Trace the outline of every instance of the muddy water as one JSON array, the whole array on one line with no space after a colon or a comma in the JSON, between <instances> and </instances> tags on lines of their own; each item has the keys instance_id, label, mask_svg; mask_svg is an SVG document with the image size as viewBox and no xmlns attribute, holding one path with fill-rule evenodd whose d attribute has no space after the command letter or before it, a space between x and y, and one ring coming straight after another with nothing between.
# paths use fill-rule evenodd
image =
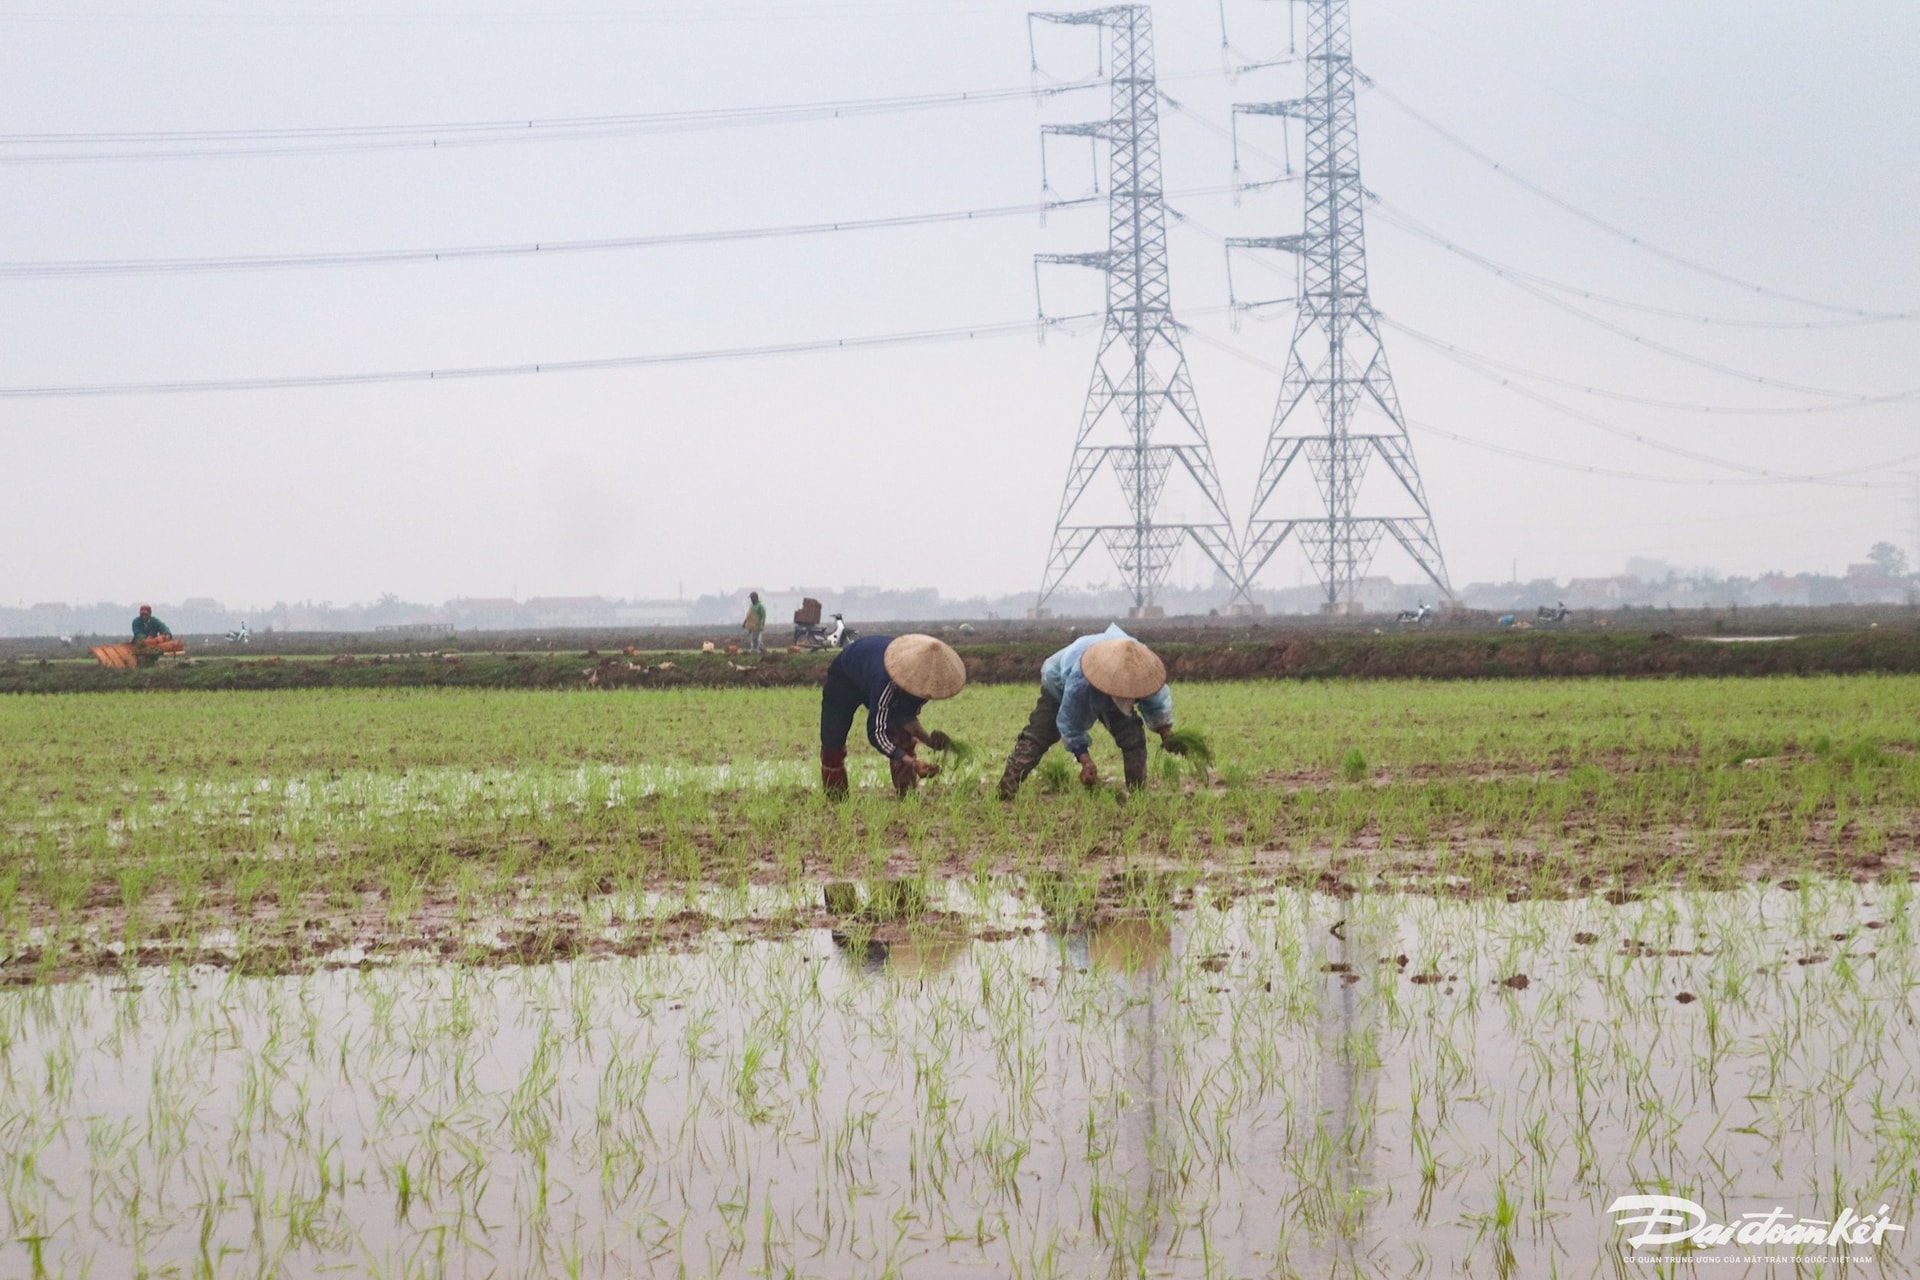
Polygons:
<instances>
[{"instance_id":1,"label":"muddy water","mask_svg":"<svg viewBox=\"0 0 1920 1280\"><path fill-rule=\"evenodd\" d=\"M1379 892L1346 899L1281 892L1084 923L1028 905L1061 897L1008 885L931 902L934 924L756 942L710 933L696 953L513 970L411 965L263 980L176 969L0 997L0 1159L8 1237L3 1274L570 1275L1659 1275L1685 1247L1630 1248L1606 1210L1618 1195L1659 1192L1695 1201L1714 1223L1773 1211L1829 1221L1846 1208L1914 1226L1920 1146L1916 961L1908 889L1813 883L1624 903L1467 903ZM1717 1274L1906 1274L1920 1252L1904 1232L1885 1230L1879 1246L1795 1246L1733 1245L1699 1252Z\"/></svg>"}]
</instances>

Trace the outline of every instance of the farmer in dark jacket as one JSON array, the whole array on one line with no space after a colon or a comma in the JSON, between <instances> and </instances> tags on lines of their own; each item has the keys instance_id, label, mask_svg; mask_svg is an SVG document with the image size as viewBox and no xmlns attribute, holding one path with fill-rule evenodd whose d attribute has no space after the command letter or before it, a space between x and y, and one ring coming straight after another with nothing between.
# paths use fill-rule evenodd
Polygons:
<instances>
[{"instance_id":1,"label":"farmer in dark jacket","mask_svg":"<svg viewBox=\"0 0 1920 1280\"><path fill-rule=\"evenodd\" d=\"M132 622L132 638L137 642L150 639L171 638L172 633L166 624L158 617L154 616L150 605L141 604L139 608L138 615Z\"/></svg>"},{"instance_id":2,"label":"farmer in dark jacket","mask_svg":"<svg viewBox=\"0 0 1920 1280\"><path fill-rule=\"evenodd\" d=\"M951 647L934 637L914 634L897 637L873 636L859 638L845 648L829 666L824 686L821 714L821 768L823 787L829 796L840 799L848 793L847 742L856 709L867 708L867 734L870 744L888 758L893 786L902 797L921 779L935 776L939 766L915 758L916 745L923 743L935 750L946 750L951 742L943 732L926 733L917 719L926 702L953 697L965 686L965 664Z\"/></svg>"},{"instance_id":3,"label":"farmer in dark jacket","mask_svg":"<svg viewBox=\"0 0 1920 1280\"><path fill-rule=\"evenodd\" d=\"M1060 741L1080 765L1080 780L1089 787L1099 781L1091 755L1091 730L1096 722L1105 726L1122 752L1124 777L1129 791L1145 785L1147 760L1145 729L1149 725L1165 740L1173 728L1172 700L1161 659L1114 623L1104 633L1080 637L1042 663L1040 695L1027 725L1021 730L999 786L1000 797L1009 801L1054 743Z\"/></svg>"}]
</instances>

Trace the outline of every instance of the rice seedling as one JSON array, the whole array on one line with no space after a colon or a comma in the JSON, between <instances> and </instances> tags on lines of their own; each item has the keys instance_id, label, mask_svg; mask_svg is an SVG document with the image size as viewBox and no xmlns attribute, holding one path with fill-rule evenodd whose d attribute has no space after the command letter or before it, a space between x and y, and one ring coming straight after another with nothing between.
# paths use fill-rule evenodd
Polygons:
<instances>
[{"instance_id":1,"label":"rice seedling","mask_svg":"<svg viewBox=\"0 0 1920 1280\"><path fill-rule=\"evenodd\" d=\"M1364 781L1369 773L1369 763L1365 751L1359 747L1352 747L1342 756L1340 766L1340 776L1342 780L1351 783Z\"/></svg>"},{"instance_id":2,"label":"rice seedling","mask_svg":"<svg viewBox=\"0 0 1920 1280\"><path fill-rule=\"evenodd\" d=\"M1204 733L1190 728L1176 728L1160 738L1162 747L1168 754L1185 757L1196 767L1203 768L1212 764L1214 757L1210 741Z\"/></svg>"},{"instance_id":3,"label":"rice seedling","mask_svg":"<svg viewBox=\"0 0 1920 1280\"><path fill-rule=\"evenodd\" d=\"M979 757L979 750L965 740L954 738L949 735L942 735L934 749L942 754L950 765L956 767L965 767L975 762Z\"/></svg>"},{"instance_id":4,"label":"rice seedling","mask_svg":"<svg viewBox=\"0 0 1920 1280\"><path fill-rule=\"evenodd\" d=\"M1044 792L1057 794L1067 791L1075 780L1075 772L1064 758L1049 753L1039 764L1032 775L1034 783Z\"/></svg>"}]
</instances>

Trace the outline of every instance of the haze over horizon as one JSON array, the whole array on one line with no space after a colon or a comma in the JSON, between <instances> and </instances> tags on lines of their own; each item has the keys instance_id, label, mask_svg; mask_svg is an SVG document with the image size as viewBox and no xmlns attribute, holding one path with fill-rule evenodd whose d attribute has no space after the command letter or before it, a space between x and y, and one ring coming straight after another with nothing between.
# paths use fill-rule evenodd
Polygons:
<instances>
[{"instance_id":1,"label":"haze over horizon","mask_svg":"<svg viewBox=\"0 0 1920 1280\"><path fill-rule=\"evenodd\" d=\"M378 12L124 0L79 8L0 6L0 297L0 386L9 462L0 472L0 600L352 600L594 594L660 598L732 584L895 583L959 597L1027 592L1037 584L1094 352L1085 324L1034 337L1034 255L1105 248L1101 205L882 229L627 249L247 271L44 269L44 264L488 246L700 233L1027 206L1040 199L1039 124L1100 117L1104 91L722 127L610 124L486 145L375 145L294 130L593 117L1019 89L1031 83L1025 6L994 0L805 0L568 9L433 2ZM1735 574L1843 570L1882 539L1915 553L1915 321L1870 322L1741 289L1606 232L1582 213L1741 281L1877 313L1920 309L1920 116L1911 105L1920 11L1880 0L1821 15L1789 5L1354 0L1355 60L1379 88L1359 97L1371 288L1454 583L1616 574L1635 555ZM1298 67L1222 71L1286 49L1285 6L1227 0L1228 53L1214 0L1155 5L1163 111L1174 305L1233 515L1244 518L1292 327L1288 306L1229 317L1220 235L1282 235L1300 227L1298 184L1231 196L1230 103L1297 96ZM1018 328L978 339L477 380L140 395L17 396L28 388L454 368L776 346L980 325ZM1094 75L1092 36L1050 29L1037 40L1044 84ZM1241 298L1278 299L1291 291L1291 263L1236 253L1233 285ZM1285 147L1275 123L1241 118L1243 179L1265 179ZM1051 268L1042 281L1050 314L1097 310L1097 277ZM1056 198L1088 195L1087 153L1057 138L1047 155ZM123 140L109 134L268 129L260 140ZM1518 287L1486 260L1614 301ZM1277 589L1311 579L1289 551L1260 580ZM1875 485L1778 483L1724 463ZM1503 164L1502 171L1445 141L1401 103ZM1372 571L1412 582L1411 564L1383 550ZM1109 563L1088 561L1075 585L1114 579ZM151 157L147 152L238 149L249 155ZM1209 576L1190 550L1173 578Z\"/></svg>"}]
</instances>

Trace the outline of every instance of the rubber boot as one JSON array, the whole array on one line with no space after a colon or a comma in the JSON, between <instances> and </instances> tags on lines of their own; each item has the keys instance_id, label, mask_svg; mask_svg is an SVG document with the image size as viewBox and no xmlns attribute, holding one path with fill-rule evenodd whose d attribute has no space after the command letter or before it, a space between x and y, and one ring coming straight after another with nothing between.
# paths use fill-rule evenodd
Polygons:
<instances>
[{"instance_id":1,"label":"rubber boot","mask_svg":"<svg viewBox=\"0 0 1920 1280\"><path fill-rule=\"evenodd\" d=\"M1044 740L1028 729L1023 729L1006 764L998 789L999 798L1007 802L1016 798L1020 787L1052 746L1051 742Z\"/></svg>"},{"instance_id":2,"label":"rubber boot","mask_svg":"<svg viewBox=\"0 0 1920 1280\"><path fill-rule=\"evenodd\" d=\"M822 747L820 754L821 776L824 791L830 799L841 800L847 797L849 790L849 780L846 764L847 751L845 747L835 749Z\"/></svg>"}]
</instances>

